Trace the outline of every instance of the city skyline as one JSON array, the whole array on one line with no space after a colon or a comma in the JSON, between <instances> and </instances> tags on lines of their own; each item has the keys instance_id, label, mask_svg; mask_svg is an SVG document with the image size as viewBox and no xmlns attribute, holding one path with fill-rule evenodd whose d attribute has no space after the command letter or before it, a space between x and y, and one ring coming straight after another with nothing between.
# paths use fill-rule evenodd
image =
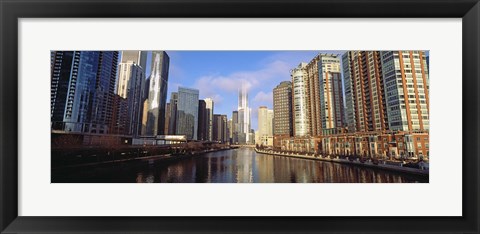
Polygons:
<instances>
[{"instance_id":1,"label":"city skyline","mask_svg":"<svg viewBox=\"0 0 480 234\"><path fill-rule=\"evenodd\" d=\"M215 105L214 110L214 114L223 114L227 115L228 119L232 119L232 111L237 110L237 103L238 89L242 82L246 82L248 87L249 103L251 110L251 128L258 131L258 108L263 105L273 109L273 89L277 86L280 81L290 81L289 71L303 61L307 62L321 51L165 51L171 56L168 89L168 96L180 86L188 87L200 90L199 99L212 98ZM341 54L345 51L322 51L326 53L336 53Z\"/></svg>"},{"instance_id":2,"label":"city skyline","mask_svg":"<svg viewBox=\"0 0 480 234\"><path fill-rule=\"evenodd\" d=\"M133 104L129 102L127 111L130 115L143 116L139 111L146 111L145 109L159 108L159 115L164 117L166 104L171 98L172 93L176 93L179 87L191 88L199 90L199 100L207 100L207 105L214 103L214 110L209 109L209 115L218 114L226 115L228 120L232 119L232 111L238 110L238 98L237 93L240 87L247 89L248 103L251 112L249 124L251 129L258 130L258 109L261 105L273 109L273 90L280 82L291 81L290 72L304 62L309 75L315 75L308 80L315 80L333 79L339 84L334 87L338 96L340 90L341 95L334 100L332 95L323 94L323 88L324 82L315 83L313 87L322 86L319 90L309 95L309 102L316 103L318 98L319 104L311 105L309 129L305 134L315 129L321 129L316 125L332 126L334 120L343 126L352 122L351 100L349 94L344 93L350 88L345 86L345 61L347 54L353 52L344 50L328 51L189 51L127 51L118 52L118 72L114 87L116 94L126 99L125 71L129 72L136 67L145 67L139 76L143 76L142 82L138 82L139 89L143 89L142 85L150 85L150 77L155 77L161 84L161 96L154 99L158 106L151 106L153 103L142 103L146 106L138 107L138 102L142 102L146 99L152 99L152 93L148 93ZM163 133L165 122L161 118L155 117L154 121L145 119L143 124L149 124L158 127L150 133L142 132L142 126L131 126L131 123L125 123L125 128L130 129L129 134L140 135L159 135L154 132ZM335 69L320 77L312 71L318 70L317 64L321 54L331 56L336 60ZM323 99L332 102L339 103L334 108L340 110L339 118L333 118L331 111L326 113ZM426 67L429 63L429 51L424 51L427 60ZM210 126L214 119L209 117ZM211 126L207 130L211 136ZM156 116L158 113L153 113L148 116ZM150 88L150 92L157 89ZM166 63L162 61L165 56ZM321 134L317 131L314 135ZM346 74L348 80L350 74ZM387 113L381 113L383 117ZM183 69L188 67L193 69ZM168 85L164 85L165 80ZM154 69L155 73L151 76Z\"/></svg>"},{"instance_id":3,"label":"city skyline","mask_svg":"<svg viewBox=\"0 0 480 234\"><path fill-rule=\"evenodd\" d=\"M178 65L173 62L178 54L171 56L165 51L51 51L51 115L52 145L56 150L56 164L74 164L93 160L114 163L118 160L148 159L151 155L159 161L179 160L197 155L202 158L212 152L228 151L233 160L239 152L246 158L264 154L351 164L368 164L386 169L412 172L402 167L414 168L415 172L428 176L429 146L429 86L428 51L347 51L343 53L312 51L307 54L303 51L275 52L266 51L252 52L195 52L199 55L210 54L201 58L189 57L196 64L188 69L199 72L224 71L208 77L185 79L178 83ZM80 156L90 151L78 147L80 155L68 153L68 148L80 145L98 147L100 155ZM213 162L209 162L204 175L210 176ZM251 176L253 172L246 172L255 165L244 165L242 170ZM186 164L189 174L196 170ZM260 70L251 71L260 64L264 64ZM275 174L259 180L268 181ZM261 172L268 172L273 168L263 168ZM239 67L244 68L242 72L235 72ZM241 180L253 181L247 176ZM194 66L206 69L199 71ZM220 56L224 62L216 61ZM276 177L282 181L286 178Z\"/></svg>"}]
</instances>

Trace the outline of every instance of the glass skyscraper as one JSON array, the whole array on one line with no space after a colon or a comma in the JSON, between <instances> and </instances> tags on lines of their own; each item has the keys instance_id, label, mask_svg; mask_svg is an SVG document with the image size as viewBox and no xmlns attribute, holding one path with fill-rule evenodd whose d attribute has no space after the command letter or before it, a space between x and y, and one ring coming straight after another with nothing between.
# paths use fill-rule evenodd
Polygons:
<instances>
[{"instance_id":1,"label":"glass skyscraper","mask_svg":"<svg viewBox=\"0 0 480 234\"><path fill-rule=\"evenodd\" d=\"M52 130L56 130L70 132L75 132L98 133L103 134L108 133L111 125L113 110L113 104L115 92L115 82L117 74L117 67L119 55L117 51L51 51L51 126Z\"/></svg>"},{"instance_id":2,"label":"glass skyscraper","mask_svg":"<svg viewBox=\"0 0 480 234\"><path fill-rule=\"evenodd\" d=\"M151 55L151 68L148 87L148 98L144 106L148 109L143 111L148 115L143 118L146 119L146 126L142 131L142 135L149 136L164 135L165 125L165 110L167 94L167 88L169 69L169 55L163 51L153 51Z\"/></svg>"},{"instance_id":3,"label":"glass skyscraper","mask_svg":"<svg viewBox=\"0 0 480 234\"><path fill-rule=\"evenodd\" d=\"M199 90L187 88L179 87L178 90L177 116L176 121L176 135L186 135L188 140L197 140L198 122L198 116L199 94Z\"/></svg>"}]
</instances>

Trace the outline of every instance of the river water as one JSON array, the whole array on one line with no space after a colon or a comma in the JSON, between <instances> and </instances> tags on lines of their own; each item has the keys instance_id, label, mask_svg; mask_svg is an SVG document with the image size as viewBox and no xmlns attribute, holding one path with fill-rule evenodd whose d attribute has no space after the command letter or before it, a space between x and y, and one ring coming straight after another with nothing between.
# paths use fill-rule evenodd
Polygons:
<instances>
[{"instance_id":1,"label":"river water","mask_svg":"<svg viewBox=\"0 0 480 234\"><path fill-rule=\"evenodd\" d=\"M169 162L150 160L135 162L108 164L56 171L52 172L52 182L69 183L151 183L412 183L417 182L428 183L428 177L416 176L407 174L343 164L262 154L257 154L252 148L241 148L230 150L206 153L200 156Z\"/></svg>"}]
</instances>

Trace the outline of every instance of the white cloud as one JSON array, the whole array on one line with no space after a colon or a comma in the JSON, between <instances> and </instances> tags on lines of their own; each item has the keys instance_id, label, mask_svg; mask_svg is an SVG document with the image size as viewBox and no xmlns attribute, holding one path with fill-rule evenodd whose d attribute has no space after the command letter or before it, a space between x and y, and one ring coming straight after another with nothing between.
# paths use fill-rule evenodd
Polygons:
<instances>
[{"instance_id":1,"label":"white cloud","mask_svg":"<svg viewBox=\"0 0 480 234\"><path fill-rule=\"evenodd\" d=\"M246 85L248 90L254 89L256 87L262 85L262 83L272 79L279 76L288 76L289 74L290 66L286 63L282 61L275 61L268 64L262 69L250 71L241 71L232 73L228 75L213 75L203 76L197 79L194 85L195 88L199 89L202 96L213 96L221 92L237 92L242 84Z\"/></svg>"},{"instance_id":2,"label":"white cloud","mask_svg":"<svg viewBox=\"0 0 480 234\"><path fill-rule=\"evenodd\" d=\"M259 91L255 96L253 100L254 102L267 103L272 103L273 99L273 92L270 92L266 93L262 91ZM270 106L269 108L271 108Z\"/></svg>"}]
</instances>

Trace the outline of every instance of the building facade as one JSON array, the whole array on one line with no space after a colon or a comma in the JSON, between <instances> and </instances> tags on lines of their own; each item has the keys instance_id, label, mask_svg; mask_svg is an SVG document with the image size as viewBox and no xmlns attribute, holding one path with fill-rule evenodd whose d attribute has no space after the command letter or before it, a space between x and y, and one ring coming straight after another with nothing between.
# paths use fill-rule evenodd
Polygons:
<instances>
[{"instance_id":1,"label":"building facade","mask_svg":"<svg viewBox=\"0 0 480 234\"><path fill-rule=\"evenodd\" d=\"M147 57L149 52L147 51L130 50L126 50L121 52L121 59L120 63L134 62L136 64L142 67L146 73L146 71Z\"/></svg>"},{"instance_id":2,"label":"building facade","mask_svg":"<svg viewBox=\"0 0 480 234\"><path fill-rule=\"evenodd\" d=\"M239 144L238 136L239 122L239 118L238 111L233 111L232 114L232 130L231 128L232 134L232 144Z\"/></svg>"},{"instance_id":3,"label":"building facade","mask_svg":"<svg viewBox=\"0 0 480 234\"><path fill-rule=\"evenodd\" d=\"M273 122L273 133L274 137L273 141L273 145L275 149L280 149L281 138L289 137L293 136L293 127L292 104L293 99L292 92L292 83L289 81L283 81L273 89L273 111L274 115Z\"/></svg>"},{"instance_id":4,"label":"building facade","mask_svg":"<svg viewBox=\"0 0 480 234\"><path fill-rule=\"evenodd\" d=\"M226 115L214 114L213 119L213 141L214 141L222 143L226 143L227 141L228 136L227 123L227 117Z\"/></svg>"},{"instance_id":5,"label":"building facade","mask_svg":"<svg viewBox=\"0 0 480 234\"><path fill-rule=\"evenodd\" d=\"M114 98L112 108L113 108L112 113L112 120L109 134L122 135L127 135L128 133L128 118L127 120L128 112L128 104L127 99L122 97L119 95L114 95Z\"/></svg>"},{"instance_id":6,"label":"building facade","mask_svg":"<svg viewBox=\"0 0 480 234\"><path fill-rule=\"evenodd\" d=\"M105 134L109 133L112 123L115 89L115 84L117 73L117 67L119 55L117 51L51 51L51 126L52 130L71 132L79 132Z\"/></svg>"},{"instance_id":7,"label":"building facade","mask_svg":"<svg viewBox=\"0 0 480 234\"><path fill-rule=\"evenodd\" d=\"M294 136L310 136L309 114L309 110L308 85L308 75L306 67L307 63L301 63L298 67L293 69L291 72L291 76L293 88L292 116L293 120L293 132Z\"/></svg>"},{"instance_id":8,"label":"building facade","mask_svg":"<svg viewBox=\"0 0 480 234\"><path fill-rule=\"evenodd\" d=\"M135 64L130 64L130 79L128 83L128 93L127 97L128 109L127 114L128 112L128 135L133 135L131 136L138 137L141 133L141 122L143 111L143 105L142 90L144 79L144 73L142 67Z\"/></svg>"},{"instance_id":9,"label":"building facade","mask_svg":"<svg viewBox=\"0 0 480 234\"><path fill-rule=\"evenodd\" d=\"M169 130L171 119L171 106L170 102L168 102L166 103L165 120L165 127L164 132L167 136L169 134Z\"/></svg>"},{"instance_id":10,"label":"building facade","mask_svg":"<svg viewBox=\"0 0 480 234\"><path fill-rule=\"evenodd\" d=\"M198 109L198 123L197 140L205 141L208 140L208 126L209 128L207 109L205 100L199 100Z\"/></svg>"},{"instance_id":11,"label":"building facade","mask_svg":"<svg viewBox=\"0 0 480 234\"><path fill-rule=\"evenodd\" d=\"M207 120L208 125L207 130L207 139L210 141L214 140L213 139L213 124L214 102L212 98L206 98L205 101L206 104Z\"/></svg>"},{"instance_id":12,"label":"building facade","mask_svg":"<svg viewBox=\"0 0 480 234\"><path fill-rule=\"evenodd\" d=\"M269 146L273 146L273 125L274 111L270 109L269 109L265 106L260 106L258 110L258 130L255 134L256 138L256 142L254 142L258 145Z\"/></svg>"},{"instance_id":13,"label":"building facade","mask_svg":"<svg viewBox=\"0 0 480 234\"><path fill-rule=\"evenodd\" d=\"M167 94L167 90L169 69L169 57L166 52L162 51L153 51L151 54L151 66L149 80L149 93L147 103L147 107L146 126L141 135L150 136L164 135L165 125L165 110Z\"/></svg>"},{"instance_id":14,"label":"building facade","mask_svg":"<svg viewBox=\"0 0 480 234\"><path fill-rule=\"evenodd\" d=\"M382 59L379 51L349 51L343 55L342 61L343 63L346 106L346 112L347 126L350 132L354 132L358 131L363 132L389 130L383 73L382 64Z\"/></svg>"},{"instance_id":15,"label":"building facade","mask_svg":"<svg viewBox=\"0 0 480 234\"><path fill-rule=\"evenodd\" d=\"M421 51L350 51L344 54L343 59L347 113L347 121L349 131L364 132L388 130L405 131L429 131L429 84L428 71L425 54Z\"/></svg>"},{"instance_id":16,"label":"building facade","mask_svg":"<svg viewBox=\"0 0 480 234\"><path fill-rule=\"evenodd\" d=\"M273 106L274 120L274 124L273 135L286 135L291 136L293 135L292 112L292 83L289 81L285 81L276 86L273 90Z\"/></svg>"},{"instance_id":17,"label":"building facade","mask_svg":"<svg viewBox=\"0 0 480 234\"><path fill-rule=\"evenodd\" d=\"M344 127L345 123L345 119L343 97L343 93L340 64L341 64L339 56L332 54L320 54L316 60L318 60L317 65L319 76L319 86L320 114L321 124L316 124L312 131L319 135L324 133L319 129L331 129Z\"/></svg>"},{"instance_id":18,"label":"building facade","mask_svg":"<svg viewBox=\"0 0 480 234\"><path fill-rule=\"evenodd\" d=\"M178 93L176 92L172 92L170 96L169 108L166 109L166 111L170 114L166 114L169 115L168 126L168 130L166 133L169 135L174 135L176 134L177 114L178 97Z\"/></svg>"},{"instance_id":19,"label":"building facade","mask_svg":"<svg viewBox=\"0 0 480 234\"><path fill-rule=\"evenodd\" d=\"M385 90L386 105L388 117L388 125L390 130L409 131L429 131L429 78L426 57L424 51L381 51L380 55L382 59L382 68Z\"/></svg>"},{"instance_id":20,"label":"building facade","mask_svg":"<svg viewBox=\"0 0 480 234\"><path fill-rule=\"evenodd\" d=\"M176 117L176 135L186 135L187 140L197 140L198 128L198 116L199 94L199 90L181 87L179 87L178 90L177 119Z\"/></svg>"}]
</instances>

